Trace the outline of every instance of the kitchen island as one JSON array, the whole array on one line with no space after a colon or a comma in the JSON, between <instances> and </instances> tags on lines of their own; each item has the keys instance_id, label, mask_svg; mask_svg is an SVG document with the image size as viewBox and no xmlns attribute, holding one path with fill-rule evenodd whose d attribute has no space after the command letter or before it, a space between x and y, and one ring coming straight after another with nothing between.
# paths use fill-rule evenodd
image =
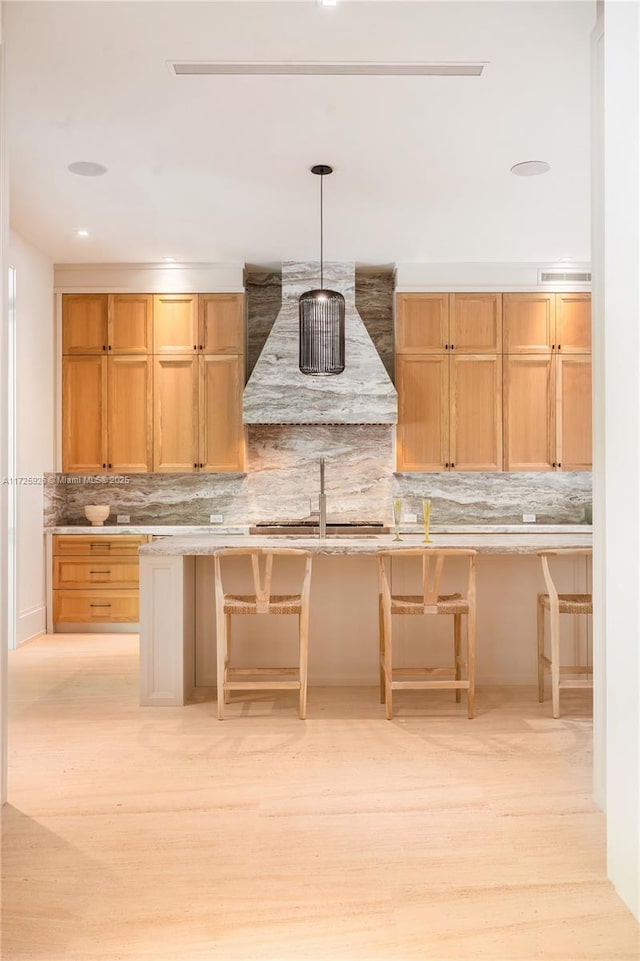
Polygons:
<instances>
[{"instance_id":1,"label":"kitchen island","mask_svg":"<svg viewBox=\"0 0 640 961\"><path fill-rule=\"evenodd\" d=\"M310 685L377 684L378 606L376 551L383 549L401 549L422 544L421 534L410 533L395 541L392 534L326 537L213 534L168 537L155 540L140 549L140 704L145 705L182 705L192 699L194 688L215 686L215 647L212 554L224 547L298 547L314 552L311 604L310 643ZM478 683L533 683L535 676L535 621L537 592L544 589L537 551L545 549L591 547L591 529L570 525L545 528L479 530L468 528L432 533L432 547L463 547L478 550ZM583 558L562 559L571 591L590 590L590 571ZM286 645L286 628L261 624L261 636ZM250 631L252 618L246 618L238 630ZM410 644L413 625L403 626ZM586 642L584 636L576 636L575 644ZM271 623L281 618L264 618Z\"/></svg>"}]
</instances>

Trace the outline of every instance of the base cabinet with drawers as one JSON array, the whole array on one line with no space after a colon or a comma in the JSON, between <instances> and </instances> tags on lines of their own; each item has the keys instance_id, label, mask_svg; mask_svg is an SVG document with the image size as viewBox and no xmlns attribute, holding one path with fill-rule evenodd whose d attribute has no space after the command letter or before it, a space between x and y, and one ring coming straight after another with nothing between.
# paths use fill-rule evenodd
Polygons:
<instances>
[{"instance_id":1,"label":"base cabinet with drawers","mask_svg":"<svg viewBox=\"0 0 640 961\"><path fill-rule=\"evenodd\" d=\"M149 540L145 535L75 535L53 535L53 588L52 593L53 623L136 623L139 619L138 589L139 581L138 548Z\"/></svg>"}]
</instances>

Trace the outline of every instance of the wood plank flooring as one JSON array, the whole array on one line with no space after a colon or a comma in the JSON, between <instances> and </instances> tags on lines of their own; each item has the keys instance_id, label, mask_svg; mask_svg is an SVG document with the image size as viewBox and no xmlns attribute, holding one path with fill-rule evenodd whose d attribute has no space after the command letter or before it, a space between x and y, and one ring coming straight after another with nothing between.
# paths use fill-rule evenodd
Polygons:
<instances>
[{"instance_id":1,"label":"wood plank flooring","mask_svg":"<svg viewBox=\"0 0 640 961\"><path fill-rule=\"evenodd\" d=\"M467 721L465 699L457 706L452 691L397 694L398 716L387 722L375 688L310 688L307 721L297 719L295 692L257 693L248 701L231 700L226 721L217 722L212 691L183 709L137 707L137 636L57 636L35 639L10 656L10 804L4 808L2 863L2 961L415 961L615 961L640 959L639 929L605 877L604 819L591 798L591 706L588 691L563 693L563 718L554 722L549 701L540 707L533 689L478 689L476 719Z\"/></svg>"}]
</instances>

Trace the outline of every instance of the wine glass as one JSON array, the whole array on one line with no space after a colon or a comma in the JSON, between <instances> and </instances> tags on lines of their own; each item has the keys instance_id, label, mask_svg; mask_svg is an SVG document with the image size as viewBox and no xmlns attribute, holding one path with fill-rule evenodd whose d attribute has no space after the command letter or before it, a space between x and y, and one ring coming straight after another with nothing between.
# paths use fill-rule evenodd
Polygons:
<instances>
[{"instance_id":1,"label":"wine glass","mask_svg":"<svg viewBox=\"0 0 640 961\"><path fill-rule=\"evenodd\" d=\"M402 512L402 504L400 499L393 500L393 513L395 532L394 541L400 541L401 539L399 531L401 522Z\"/></svg>"},{"instance_id":2,"label":"wine glass","mask_svg":"<svg viewBox=\"0 0 640 961\"><path fill-rule=\"evenodd\" d=\"M423 512L424 534L423 543L430 543L431 541L429 534L431 507L431 499L423 499Z\"/></svg>"}]
</instances>

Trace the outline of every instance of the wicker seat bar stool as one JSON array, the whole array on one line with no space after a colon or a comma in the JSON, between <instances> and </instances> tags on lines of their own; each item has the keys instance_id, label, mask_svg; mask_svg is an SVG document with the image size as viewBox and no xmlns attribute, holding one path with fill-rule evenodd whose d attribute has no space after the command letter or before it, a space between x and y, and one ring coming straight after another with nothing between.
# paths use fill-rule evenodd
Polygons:
<instances>
[{"instance_id":1,"label":"wicker seat bar stool","mask_svg":"<svg viewBox=\"0 0 640 961\"><path fill-rule=\"evenodd\" d=\"M538 696L541 704L544 700L545 673L551 673L552 705L553 718L558 718L560 714L560 690L568 688L578 688L593 689L593 679L574 679L575 675L592 674L594 668L589 664L571 665L560 665L560 614L588 615L593 613L592 594L558 593L551 572L549 562L549 558L580 556L590 558L593 551L589 548L568 548L562 549L539 551L547 593L539 593L537 600ZM550 635L550 657L545 652L545 611L549 611ZM574 675L573 679L562 680L562 675Z\"/></svg>"},{"instance_id":2,"label":"wicker seat bar stool","mask_svg":"<svg viewBox=\"0 0 640 961\"><path fill-rule=\"evenodd\" d=\"M311 552L293 548L224 548L214 553L216 616L217 671L217 715L219 720L224 719L225 706L230 692L244 690L277 690L294 689L299 691L299 717L306 718L309 606L312 559ZM232 615L271 615L275 614L297 615L298 621L298 665L290 667L232 667L230 661L231 621ZM272 594L274 563L275 557L295 557L303 559L301 585L297 593ZM223 568L226 558L244 556L250 558L254 592L248 594L225 592L223 584Z\"/></svg>"},{"instance_id":3,"label":"wicker seat bar stool","mask_svg":"<svg viewBox=\"0 0 640 961\"><path fill-rule=\"evenodd\" d=\"M391 720L393 710L392 691L414 689L454 689L459 703L463 689L467 692L468 718L474 717L476 606L475 566L476 551L469 549L436 549L417 547L394 550L382 550L377 553L379 570L380 678L381 702L386 704L386 718ZM453 615L454 664L446 667L411 667L393 668L393 619L394 615ZM421 564L422 593L409 595L393 593L387 569L387 560L391 569L395 558L412 558ZM468 575L465 593L439 594L445 562L454 557L468 557ZM463 657L461 622L466 615L467 637L466 662Z\"/></svg>"}]
</instances>

